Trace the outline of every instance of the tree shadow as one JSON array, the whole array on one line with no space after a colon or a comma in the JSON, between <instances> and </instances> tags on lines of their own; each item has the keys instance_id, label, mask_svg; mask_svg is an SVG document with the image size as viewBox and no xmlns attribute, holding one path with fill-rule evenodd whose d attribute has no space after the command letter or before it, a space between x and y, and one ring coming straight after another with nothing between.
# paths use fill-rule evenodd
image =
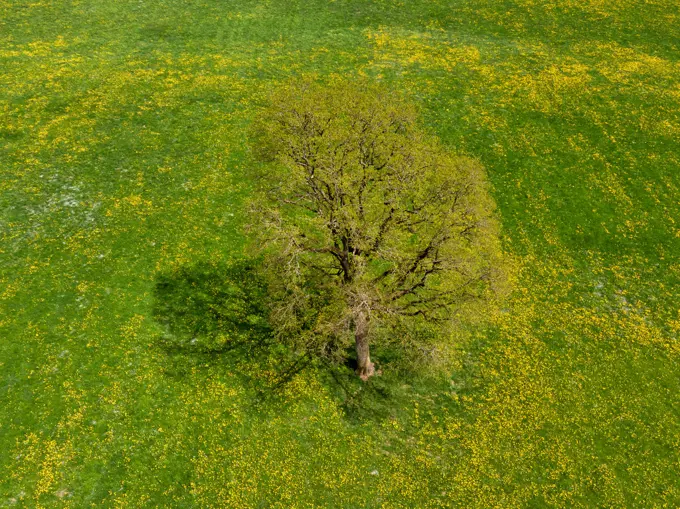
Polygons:
<instances>
[{"instance_id":1,"label":"tree shadow","mask_svg":"<svg viewBox=\"0 0 680 509\"><path fill-rule=\"evenodd\" d=\"M206 366L216 367L237 375L253 393L253 405L269 401L276 408L275 402L285 390L288 383L304 370L313 369L325 388L343 410L347 420L358 422L396 417L412 405L414 394L413 381L405 385L404 378L413 380L409 374L387 370L384 375L376 376L364 383L355 375L356 359L350 352L344 364L330 364L309 354L296 354L277 342L267 316L267 285L258 272L257 261L241 260L229 264L201 262L176 268L158 275L154 290L153 317L163 330L155 344L164 354L164 372L166 376L180 380Z\"/></svg>"},{"instance_id":2,"label":"tree shadow","mask_svg":"<svg viewBox=\"0 0 680 509\"><path fill-rule=\"evenodd\" d=\"M166 371L171 375L182 375L182 365L188 368L193 364L233 359L238 352L242 354L267 347L271 343L272 333L267 320L266 299L266 284L258 275L255 262L245 260L227 264L214 264L203 262L181 267L158 275L154 290L153 316L164 330L157 343L173 362Z\"/></svg>"},{"instance_id":3,"label":"tree shadow","mask_svg":"<svg viewBox=\"0 0 680 509\"><path fill-rule=\"evenodd\" d=\"M165 375L179 380L201 368L209 367L222 369L236 375L256 395L254 403L274 397L298 374L315 362L309 354L296 354L275 340L274 332L269 324L267 303L268 295L267 284L258 271L258 260L245 259L229 263L213 263L203 262L179 267L158 275L154 289L153 317L163 330L155 344L165 355L163 368Z\"/></svg>"}]
</instances>

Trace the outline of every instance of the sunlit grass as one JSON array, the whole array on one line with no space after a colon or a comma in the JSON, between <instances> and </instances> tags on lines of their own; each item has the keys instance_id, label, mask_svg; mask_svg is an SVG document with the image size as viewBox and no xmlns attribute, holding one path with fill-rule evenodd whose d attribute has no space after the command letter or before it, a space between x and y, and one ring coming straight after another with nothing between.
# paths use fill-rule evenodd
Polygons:
<instances>
[{"instance_id":1,"label":"sunlit grass","mask_svg":"<svg viewBox=\"0 0 680 509\"><path fill-rule=\"evenodd\" d=\"M678 360L680 253L680 118L679 7L674 1L529 1L415 2L340 0L333 2L0 2L0 451L0 505L40 506L185 507L655 507L679 505L680 383ZM241 203L250 188L245 130L271 86L291 75L369 75L411 94L420 103L429 128L454 150L479 158L487 168L503 223L505 246L518 265L515 295L490 329L459 337L461 363L449 382L385 378L371 390L348 377L343 389L325 373L305 372L275 394L263 397L258 388L272 377L274 357L167 350L163 345L165 326L156 313L159 281L203 263L216 268L244 256Z\"/></svg>"}]
</instances>

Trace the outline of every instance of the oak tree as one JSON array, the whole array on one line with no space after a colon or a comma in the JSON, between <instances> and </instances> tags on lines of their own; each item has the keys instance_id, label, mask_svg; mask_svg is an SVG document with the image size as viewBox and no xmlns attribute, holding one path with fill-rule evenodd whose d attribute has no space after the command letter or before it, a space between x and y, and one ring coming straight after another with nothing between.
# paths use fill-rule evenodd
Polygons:
<instances>
[{"instance_id":1,"label":"oak tree","mask_svg":"<svg viewBox=\"0 0 680 509\"><path fill-rule=\"evenodd\" d=\"M263 255L271 296L271 320L278 338L300 351L340 363L354 347L357 357L356 373L365 381L377 371L370 355L372 346L400 347L405 356L435 362L451 341L450 325L454 316L484 312L478 305L494 301L503 285L502 256L494 204L483 168L474 160L452 154L422 128L416 106L404 96L365 80L324 85L309 81L290 83L276 92L262 110L252 129L252 148L257 157L256 190L250 204L253 244Z\"/></svg>"}]
</instances>

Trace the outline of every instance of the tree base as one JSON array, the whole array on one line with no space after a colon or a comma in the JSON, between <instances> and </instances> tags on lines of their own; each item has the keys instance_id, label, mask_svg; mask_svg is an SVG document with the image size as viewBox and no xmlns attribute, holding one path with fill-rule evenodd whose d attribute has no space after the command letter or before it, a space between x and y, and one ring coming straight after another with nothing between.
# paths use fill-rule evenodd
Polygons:
<instances>
[{"instance_id":1,"label":"tree base","mask_svg":"<svg viewBox=\"0 0 680 509\"><path fill-rule=\"evenodd\" d=\"M371 363L366 366L358 367L354 372L364 381L366 381L376 373L375 367L373 363Z\"/></svg>"}]
</instances>

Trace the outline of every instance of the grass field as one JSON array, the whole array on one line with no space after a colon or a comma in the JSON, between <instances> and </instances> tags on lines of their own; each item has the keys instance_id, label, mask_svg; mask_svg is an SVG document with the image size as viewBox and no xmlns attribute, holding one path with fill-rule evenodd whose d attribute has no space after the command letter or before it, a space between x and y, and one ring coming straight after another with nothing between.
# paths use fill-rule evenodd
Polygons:
<instances>
[{"instance_id":1,"label":"grass field","mask_svg":"<svg viewBox=\"0 0 680 509\"><path fill-rule=\"evenodd\" d=\"M0 507L386 507L679 507L680 498L680 4L675 0L222 0L0 0ZM488 328L459 338L460 364L443 383L404 379L390 382L388 396L367 395L365 409L352 408L321 372L307 371L269 398L259 398L256 387L272 370L267 357L209 354L164 346L158 304L168 287L201 302L220 290L224 266L244 256L242 203L250 188L245 130L272 86L292 75L371 76L410 94L420 103L427 126L455 151L479 158L487 168L502 221L505 247L519 266L513 298Z\"/></svg>"}]
</instances>

